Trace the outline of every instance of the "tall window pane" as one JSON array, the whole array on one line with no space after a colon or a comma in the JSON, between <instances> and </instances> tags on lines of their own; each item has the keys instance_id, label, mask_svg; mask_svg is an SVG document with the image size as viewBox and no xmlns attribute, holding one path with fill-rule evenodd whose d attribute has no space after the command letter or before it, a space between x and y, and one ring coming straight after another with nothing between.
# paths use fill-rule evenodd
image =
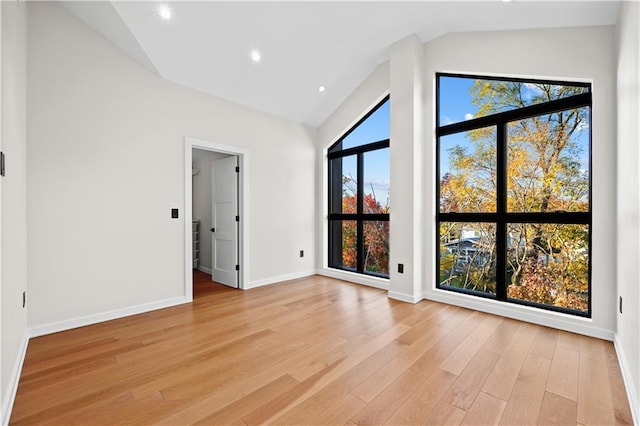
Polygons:
<instances>
[{"instance_id":1,"label":"tall window pane","mask_svg":"<svg viewBox=\"0 0 640 426\"><path fill-rule=\"evenodd\" d=\"M440 139L440 150L439 154L440 164L440 212L496 212L496 134L495 127L487 127L461 133L445 136Z\"/></svg>"},{"instance_id":2,"label":"tall window pane","mask_svg":"<svg viewBox=\"0 0 640 426\"><path fill-rule=\"evenodd\" d=\"M508 123L507 188L508 192L507 203L509 212L579 211L585 212L589 210L589 108L577 108Z\"/></svg>"},{"instance_id":3,"label":"tall window pane","mask_svg":"<svg viewBox=\"0 0 640 426\"><path fill-rule=\"evenodd\" d=\"M470 291L486 293L495 295L496 287L496 239L495 224L487 223L467 223L443 222L439 224L440 240L440 261L439 282L441 286L462 289Z\"/></svg>"},{"instance_id":4,"label":"tall window pane","mask_svg":"<svg viewBox=\"0 0 640 426\"><path fill-rule=\"evenodd\" d=\"M327 154L329 162L329 244L328 267L381 277L389 277L389 216L390 212L389 159L389 116L390 100L386 98L368 113L329 148Z\"/></svg>"},{"instance_id":5,"label":"tall window pane","mask_svg":"<svg viewBox=\"0 0 640 426\"><path fill-rule=\"evenodd\" d=\"M364 213L389 213L390 207L390 191L389 168L389 148L385 148L364 153L363 155L364 175L364 206L363 204Z\"/></svg>"}]
</instances>

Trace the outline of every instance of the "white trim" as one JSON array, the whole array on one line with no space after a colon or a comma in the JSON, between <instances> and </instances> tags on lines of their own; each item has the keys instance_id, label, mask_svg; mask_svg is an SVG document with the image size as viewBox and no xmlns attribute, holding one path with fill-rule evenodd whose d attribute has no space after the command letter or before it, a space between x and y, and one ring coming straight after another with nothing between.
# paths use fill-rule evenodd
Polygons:
<instances>
[{"instance_id":1,"label":"white trim","mask_svg":"<svg viewBox=\"0 0 640 426\"><path fill-rule=\"evenodd\" d=\"M640 424L640 413L638 403L638 396L636 393L633 377L629 369L629 365L621 345L617 332L614 337L614 346L621 371L630 409L632 416L633 424L637 425Z\"/></svg>"},{"instance_id":2,"label":"white trim","mask_svg":"<svg viewBox=\"0 0 640 426\"><path fill-rule=\"evenodd\" d=\"M210 275L212 274L212 270L209 268L202 266L198 266L197 270L201 271L202 272L206 273Z\"/></svg>"},{"instance_id":3,"label":"white trim","mask_svg":"<svg viewBox=\"0 0 640 426\"><path fill-rule=\"evenodd\" d=\"M19 352L13 367L7 393L2 404L2 425L8 425L9 423L17 391L20 377L25 358L29 340L28 334L25 333L22 340Z\"/></svg>"},{"instance_id":4,"label":"white trim","mask_svg":"<svg viewBox=\"0 0 640 426\"><path fill-rule=\"evenodd\" d=\"M317 271L317 274L328 277L376 288L384 290L389 290L389 279L375 277L331 268L324 268Z\"/></svg>"},{"instance_id":5,"label":"white trim","mask_svg":"<svg viewBox=\"0 0 640 426\"><path fill-rule=\"evenodd\" d=\"M392 299L413 304L415 304L421 301L422 297L418 295L414 295L402 293L394 291L389 291L388 293L388 297Z\"/></svg>"},{"instance_id":6,"label":"white trim","mask_svg":"<svg viewBox=\"0 0 640 426\"><path fill-rule=\"evenodd\" d=\"M260 280L251 281L245 288L245 290L248 289L260 287L282 282L311 276L316 274L316 270L310 270L312 271L307 271L278 276Z\"/></svg>"},{"instance_id":7,"label":"white trim","mask_svg":"<svg viewBox=\"0 0 640 426\"><path fill-rule=\"evenodd\" d=\"M185 205L183 218L184 222L184 236L185 298L188 303L193 301L192 249L192 220L193 216L192 207L192 152L194 148L238 156L240 170L239 177L239 214L240 218L239 239L239 289L249 288L248 276L249 266L249 222L248 218L249 208L249 151L238 147L213 142L191 137L185 137L184 172Z\"/></svg>"},{"instance_id":8,"label":"white trim","mask_svg":"<svg viewBox=\"0 0 640 426\"><path fill-rule=\"evenodd\" d=\"M77 318L39 326L27 329L29 337L36 337L67 330L134 315L187 303L189 303L184 296L129 307L86 316Z\"/></svg>"},{"instance_id":9,"label":"white trim","mask_svg":"<svg viewBox=\"0 0 640 426\"><path fill-rule=\"evenodd\" d=\"M444 290L436 290L428 293L423 292L422 296L424 299L436 301L488 313L562 330L606 340L613 341L614 337L614 331L592 326L591 319L572 316L572 315L543 310L535 308L490 300L464 294L455 293Z\"/></svg>"}]
</instances>

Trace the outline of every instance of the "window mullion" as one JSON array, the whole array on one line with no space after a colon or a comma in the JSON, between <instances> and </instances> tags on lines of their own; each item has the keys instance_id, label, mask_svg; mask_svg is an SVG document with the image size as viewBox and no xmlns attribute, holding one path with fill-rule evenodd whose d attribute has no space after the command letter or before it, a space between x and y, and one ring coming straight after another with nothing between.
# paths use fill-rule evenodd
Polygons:
<instances>
[{"instance_id":1,"label":"window mullion","mask_svg":"<svg viewBox=\"0 0 640 426\"><path fill-rule=\"evenodd\" d=\"M364 209L364 153L361 152L357 154L357 213L359 217L357 224L357 229L356 250L357 254L356 258L357 268L357 272L364 272L364 222L362 217Z\"/></svg>"},{"instance_id":2,"label":"window mullion","mask_svg":"<svg viewBox=\"0 0 640 426\"><path fill-rule=\"evenodd\" d=\"M497 198L496 203L496 296L497 300L506 300L507 295L506 288L506 275L507 267L506 263L507 255L507 234L506 230L507 192L507 123L501 123L496 126L496 145L497 149L496 156L496 194Z\"/></svg>"}]
</instances>

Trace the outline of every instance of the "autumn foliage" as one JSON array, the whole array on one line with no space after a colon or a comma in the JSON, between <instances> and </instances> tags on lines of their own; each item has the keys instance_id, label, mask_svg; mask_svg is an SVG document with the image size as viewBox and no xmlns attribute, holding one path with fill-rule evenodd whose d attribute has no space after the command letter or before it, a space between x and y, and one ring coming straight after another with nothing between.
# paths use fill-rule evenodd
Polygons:
<instances>
[{"instance_id":1,"label":"autumn foliage","mask_svg":"<svg viewBox=\"0 0 640 426\"><path fill-rule=\"evenodd\" d=\"M568 212L587 212L589 208L589 173L585 161L585 143L581 143L580 136L589 126L589 108L577 108L511 122L507 126L507 155L506 182L507 212L540 213L563 211ZM507 227L507 271L507 297L582 311L588 311L589 231L587 224L509 223ZM496 131L494 126L465 132L465 143L448 142L441 138L441 156L448 156L449 169L440 178L440 212L496 212ZM452 222L440 224L440 283L444 285L495 294L496 272L496 237L495 224ZM473 102L478 108L476 117L524 107L582 93L585 89L580 87L500 81L476 80L470 91Z\"/></svg>"},{"instance_id":2,"label":"autumn foliage","mask_svg":"<svg viewBox=\"0 0 640 426\"><path fill-rule=\"evenodd\" d=\"M364 271L387 275L389 274L389 221L365 221L363 226L364 234ZM357 221L343 221L342 228L342 261L344 267L356 269L357 264L357 249L356 245L357 227ZM355 213L357 209L357 194L353 184L354 180L349 176L343 176L344 188L342 202L342 211L346 213ZM389 206L384 206L378 201L372 188L370 193L365 193L363 197L363 212L371 214L380 213L389 214Z\"/></svg>"}]
</instances>

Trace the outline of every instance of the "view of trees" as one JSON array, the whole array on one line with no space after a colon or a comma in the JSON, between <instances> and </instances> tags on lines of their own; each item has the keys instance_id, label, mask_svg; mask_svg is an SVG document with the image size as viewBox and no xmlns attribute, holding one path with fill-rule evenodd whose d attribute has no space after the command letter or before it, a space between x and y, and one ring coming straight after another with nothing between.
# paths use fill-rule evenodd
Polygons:
<instances>
[{"instance_id":1,"label":"view of trees","mask_svg":"<svg viewBox=\"0 0 640 426\"><path fill-rule=\"evenodd\" d=\"M389 274L389 221L365 221L364 226L364 271L387 275ZM342 257L343 265L348 268L356 268L357 250L356 244L357 226L357 221L343 221L342 230ZM343 180L343 187L342 208L343 212L357 212L357 186L354 178L350 175L344 175ZM389 214L388 200L383 207L377 198L373 186L370 184L370 192L363 195L363 211L370 214L377 213Z\"/></svg>"},{"instance_id":2,"label":"view of trees","mask_svg":"<svg viewBox=\"0 0 640 426\"><path fill-rule=\"evenodd\" d=\"M506 129L506 213L589 212L589 175L588 152L589 107L582 107L510 122ZM506 228L507 270L499 273L506 273L507 297L582 311L588 311L589 225L550 223L508 223ZM497 148L495 127L486 127L440 138L440 212L495 213L497 209ZM496 227L495 223L441 222L440 227L440 281L442 285L490 293L496 292ZM475 118L577 95L588 91L586 87L477 79L469 91L472 101L477 108Z\"/></svg>"}]
</instances>

